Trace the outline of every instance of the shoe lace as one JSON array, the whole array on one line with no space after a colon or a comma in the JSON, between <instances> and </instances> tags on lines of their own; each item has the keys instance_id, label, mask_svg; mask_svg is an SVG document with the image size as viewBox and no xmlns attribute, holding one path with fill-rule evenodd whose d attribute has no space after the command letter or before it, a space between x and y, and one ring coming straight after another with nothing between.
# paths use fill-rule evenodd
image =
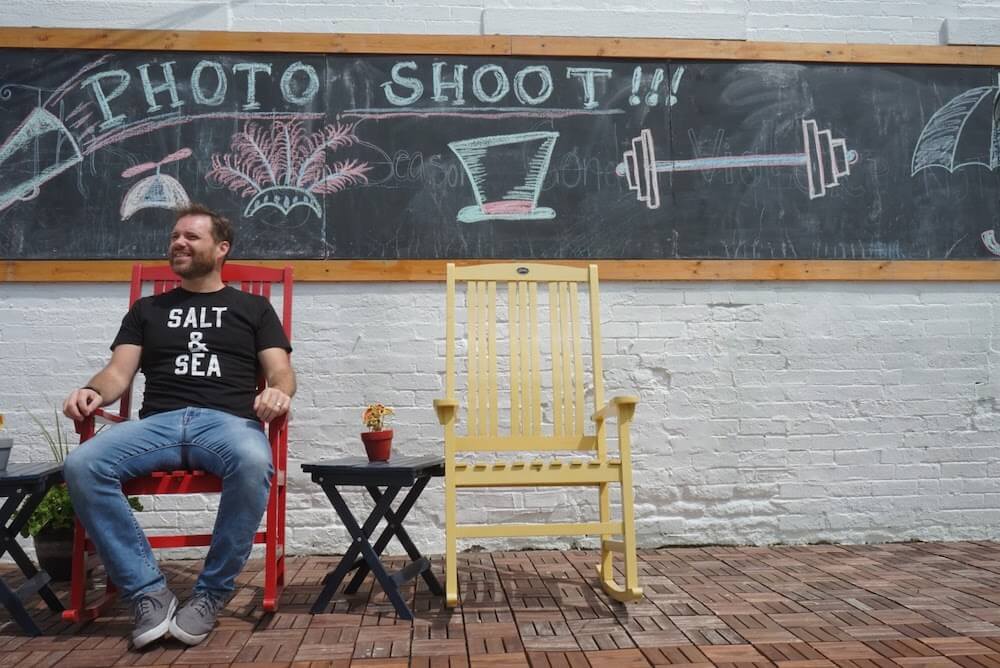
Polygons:
<instances>
[{"instance_id":1,"label":"shoe lace","mask_svg":"<svg viewBox=\"0 0 1000 668\"><path fill-rule=\"evenodd\" d=\"M222 600L215 597L207 593L199 593L194 596L190 605L200 616L204 617L215 616L222 606Z\"/></svg>"},{"instance_id":2,"label":"shoe lace","mask_svg":"<svg viewBox=\"0 0 1000 668\"><path fill-rule=\"evenodd\" d=\"M144 617L164 607L163 603L152 595L143 595L138 598L134 605L134 622L137 624Z\"/></svg>"}]
</instances>

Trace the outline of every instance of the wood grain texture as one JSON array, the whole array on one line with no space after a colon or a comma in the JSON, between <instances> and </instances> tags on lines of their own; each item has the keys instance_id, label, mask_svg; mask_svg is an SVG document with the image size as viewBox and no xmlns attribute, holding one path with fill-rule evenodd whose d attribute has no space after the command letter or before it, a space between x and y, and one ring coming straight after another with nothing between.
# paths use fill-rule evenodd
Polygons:
<instances>
[{"instance_id":1,"label":"wood grain texture","mask_svg":"<svg viewBox=\"0 0 1000 668\"><path fill-rule=\"evenodd\" d=\"M602 280L626 281L1000 281L1000 261L984 260L957 261L729 260L607 260L597 262ZM444 281L446 261L442 260L296 260L239 260L249 263L275 267L292 266L297 282L399 282ZM8 260L0 262L0 283L35 282L128 282L133 260L91 261ZM591 260L530 261L535 262L584 267L595 262ZM461 266L486 264L510 260L455 260ZM139 262L159 263L163 260L152 259Z\"/></svg>"},{"instance_id":2,"label":"wood grain texture","mask_svg":"<svg viewBox=\"0 0 1000 668\"><path fill-rule=\"evenodd\" d=\"M0 48L80 48L110 50L190 50L214 52L254 51L258 52L479 55L538 55L594 57L666 58L864 63L1000 65L1000 47L980 46L881 45L768 42L721 40L642 38L469 35L408 35L206 31L28 28L0 28Z\"/></svg>"}]
</instances>

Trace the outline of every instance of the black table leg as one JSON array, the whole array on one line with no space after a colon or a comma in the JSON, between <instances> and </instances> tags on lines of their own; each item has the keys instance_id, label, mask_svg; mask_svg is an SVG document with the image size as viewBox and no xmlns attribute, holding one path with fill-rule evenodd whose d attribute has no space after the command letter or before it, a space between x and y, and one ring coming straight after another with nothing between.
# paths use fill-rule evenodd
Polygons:
<instances>
[{"instance_id":1,"label":"black table leg","mask_svg":"<svg viewBox=\"0 0 1000 668\"><path fill-rule=\"evenodd\" d=\"M375 573L400 615L407 619L413 618L398 592L398 588L382 566L367 539L372 533L399 491L400 487L389 488L384 496L379 500L363 527L359 526L351 511L334 485L323 485L324 490L352 538L352 543L336 568L326 576L324 588L312 607L310 612L319 613L325 609L343 578L354 567L359 552Z\"/></svg>"},{"instance_id":2,"label":"black table leg","mask_svg":"<svg viewBox=\"0 0 1000 668\"><path fill-rule=\"evenodd\" d=\"M429 560L423 557L410 538L403 525L405 518L429 481L428 476L417 480L395 512L390 508L385 511L387 525L378 538L373 549L379 557L392 537L396 536L406 551L412 562L417 562L421 564L420 572L432 593L436 595L444 595L441 586L429 566ZM357 564L357 571L349 584L345 589L345 593L355 593L369 570L366 562ZM377 486L367 486L370 495L377 504L383 495Z\"/></svg>"},{"instance_id":3,"label":"black table leg","mask_svg":"<svg viewBox=\"0 0 1000 668\"><path fill-rule=\"evenodd\" d=\"M49 575L38 571L16 540L17 534L24 526L44 497L46 489L37 489L29 493L16 493L8 497L6 501L0 509L0 558L9 553L27 580L18 590L13 590L0 578L0 601L10 612L12 617L26 633L36 636L42 633L28 614L23 602L24 598L36 592L41 596L51 610L56 611L64 610L62 604L48 585Z\"/></svg>"},{"instance_id":4,"label":"black table leg","mask_svg":"<svg viewBox=\"0 0 1000 668\"><path fill-rule=\"evenodd\" d=\"M37 636L41 635L41 631L29 615L24 605L18 592L13 590L0 578L0 601L10 613L15 622L27 633L32 636Z\"/></svg>"}]
</instances>

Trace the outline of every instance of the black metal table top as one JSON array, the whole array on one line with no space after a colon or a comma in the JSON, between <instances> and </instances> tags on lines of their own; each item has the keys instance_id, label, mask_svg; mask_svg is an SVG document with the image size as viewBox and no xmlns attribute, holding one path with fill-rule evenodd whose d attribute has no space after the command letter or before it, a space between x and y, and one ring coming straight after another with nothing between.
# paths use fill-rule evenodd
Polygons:
<instances>
[{"instance_id":1,"label":"black metal table top","mask_svg":"<svg viewBox=\"0 0 1000 668\"><path fill-rule=\"evenodd\" d=\"M370 485L412 485L419 477L444 476L444 457L439 455L427 456L393 456L388 462L371 462L365 457L347 457L302 464L303 471L312 474L313 481L337 484Z\"/></svg>"},{"instance_id":2,"label":"black metal table top","mask_svg":"<svg viewBox=\"0 0 1000 668\"><path fill-rule=\"evenodd\" d=\"M8 464L5 470L0 471L0 491L3 491L25 485L34 484L45 481L51 477L57 477L56 483L62 480L62 464L55 462Z\"/></svg>"}]
</instances>

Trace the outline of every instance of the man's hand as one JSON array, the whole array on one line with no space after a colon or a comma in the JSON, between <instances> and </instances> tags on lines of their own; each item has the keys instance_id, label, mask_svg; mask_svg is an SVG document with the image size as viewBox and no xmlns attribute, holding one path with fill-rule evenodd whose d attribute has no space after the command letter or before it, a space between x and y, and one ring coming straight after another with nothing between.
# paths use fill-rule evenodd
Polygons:
<instances>
[{"instance_id":1,"label":"man's hand","mask_svg":"<svg viewBox=\"0 0 1000 668\"><path fill-rule=\"evenodd\" d=\"M289 411L291 399L285 392L273 387L268 387L261 392L255 399L253 408L259 419L265 422L269 422L275 418L285 414Z\"/></svg>"},{"instance_id":2,"label":"man's hand","mask_svg":"<svg viewBox=\"0 0 1000 668\"><path fill-rule=\"evenodd\" d=\"M94 411L102 405L103 401L102 395L90 388L80 388L72 392L67 398L64 403L63 411L66 416L76 421L81 420L92 415Z\"/></svg>"}]
</instances>

